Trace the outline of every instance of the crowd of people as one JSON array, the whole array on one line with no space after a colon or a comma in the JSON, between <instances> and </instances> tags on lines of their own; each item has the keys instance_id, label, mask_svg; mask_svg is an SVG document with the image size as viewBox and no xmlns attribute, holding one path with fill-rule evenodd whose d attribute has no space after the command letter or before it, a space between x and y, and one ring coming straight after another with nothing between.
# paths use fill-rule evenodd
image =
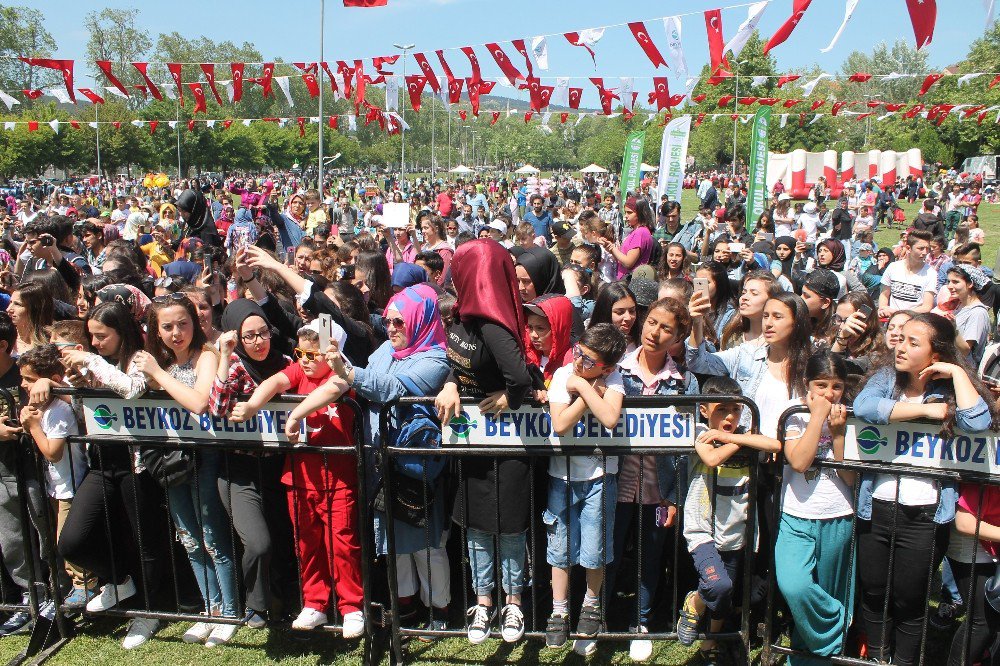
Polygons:
<instances>
[{"instance_id":1,"label":"crowd of people","mask_svg":"<svg viewBox=\"0 0 1000 666\"><path fill-rule=\"evenodd\" d=\"M928 199L893 247L875 244L879 183L849 183L836 201L822 189L802 204L781 193L748 230L743 181L710 175L698 183L699 210L654 195L648 180L622 200L602 181L558 178L539 192L518 181L417 182L404 196L347 176L323 193L281 175L187 182L162 192L114 186L93 192L11 190L1 215L4 289L0 299L0 385L18 395L17 411L0 420L0 438L41 456L41 477L7 446L0 460L0 541L6 578L27 595L29 555L18 524L20 502L51 515L55 533L37 536L66 566L52 575L65 594L64 609L95 613L176 596L201 613L240 622L196 622L182 639L212 647L229 642L241 625L261 630L288 617L294 630L339 623L348 639L365 633L362 538L373 532L376 556L395 555L399 609L406 622L422 616L433 631L456 627L452 583L461 567L474 601L463 616L469 642L522 640L528 586L545 588L545 645L591 655L597 635L617 622L637 636L629 646L633 661L649 660L654 644L640 635L663 628L655 612L664 570L693 570L673 628L704 664L740 662L740 651L708 636L731 628L743 604L761 605L760 584L751 599L741 599L745 575L764 582L772 567L791 622L791 645L818 656L859 653L882 663L918 664L925 621L955 631L948 663L976 663L996 637L1000 615L985 599L1000 535L1000 493L992 487L823 466L844 459L847 408L872 425L931 418L943 434L998 431L1000 382L988 372L996 295L991 273L982 265L975 185ZM204 449L186 457L117 444L83 443L72 398L52 392L59 386L106 388L131 401L157 388L190 413L248 422L279 393L306 395L288 417L285 433L295 443L305 430L310 446L354 445L355 415L337 404L346 395L359 402L365 439L408 447L460 413L462 397L476 397L481 411L498 414L535 403L547 406L555 435L568 439L585 413L613 429L626 396L701 396L695 445L690 455L556 456L537 467L526 457L394 457L393 485L361 490L352 456ZM778 523L749 506L752 465L783 458L780 491L760 482L757 504L779 503ZM162 622L141 615L131 621L123 646L131 649L151 640ZM409 223L389 224L381 215L387 202L410 203ZM396 407L387 423L379 412L403 396L432 397L435 405ZM635 584L636 602L620 616L604 608ZM31 615L15 611L0 628L4 635L29 628ZM374 530L359 524L358 502L372 497ZM926 594L942 567L942 602L930 610ZM668 543L678 529L690 554L675 562ZM582 601L569 593L577 565L586 583ZM189 566L172 562L170 533L175 533ZM755 402L761 419L727 398L736 394ZM781 428L779 418L790 406L805 406ZM757 549L755 569L743 567L746 550ZM324 348L320 316L333 322ZM525 488L542 488L537 508ZM862 639L843 644L852 625ZM531 543L533 525L545 542Z\"/></svg>"}]
</instances>

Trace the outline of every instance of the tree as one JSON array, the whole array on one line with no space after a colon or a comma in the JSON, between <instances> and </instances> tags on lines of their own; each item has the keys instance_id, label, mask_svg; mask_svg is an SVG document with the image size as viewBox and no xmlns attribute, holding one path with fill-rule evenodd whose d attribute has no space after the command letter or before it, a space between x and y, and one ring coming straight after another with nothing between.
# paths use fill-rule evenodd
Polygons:
<instances>
[{"instance_id":1,"label":"tree","mask_svg":"<svg viewBox=\"0 0 1000 666\"><path fill-rule=\"evenodd\" d=\"M89 35L86 51L88 61L111 60L113 72L125 86L135 83L141 83L141 78L135 68L127 63L144 60L152 45L149 34L146 30L137 27L136 21L140 13L138 9L124 9L106 8L98 12L93 10L87 14L83 22L84 29ZM94 65L92 71L94 78L99 81L103 80L103 73ZM136 109L143 101L133 94L129 105Z\"/></svg>"},{"instance_id":2,"label":"tree","mask_svg":"<svg viewBox=\"0 0 1000 666\"><path fill-rule=\"evenodd\" d=\"M61 77L51 70L29 66L16 58L20 57L50 57L56 48L56 43L53 37L44 27L44 15L38 10L21 6L0 6L0 89L34 89L61 81ZM31 106L30 100L25 100L26 106Z\"/></svg>"}]
</instances>

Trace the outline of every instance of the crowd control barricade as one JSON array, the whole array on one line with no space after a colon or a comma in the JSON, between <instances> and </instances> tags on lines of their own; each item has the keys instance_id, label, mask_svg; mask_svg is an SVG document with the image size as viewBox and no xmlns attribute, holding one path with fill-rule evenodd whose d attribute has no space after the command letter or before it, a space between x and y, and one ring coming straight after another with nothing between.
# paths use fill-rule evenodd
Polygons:
<instances>
[{"instance_id":1,"label":"crowd control barricade","mask_svg":"<svg viewBox=\"0 0 1000 666\"><path fill-rule=\"evenodd\" d=\"M855 574L852 583L854 598L853 619L844 623L839 649L825 656L828 663L860 666L871 663L877 655L867 654L866 626L862 605L862 567L872 568L877 564L859 557L859 539L868 522L857 517L862 473L887 475L896 479L895 501L890 510L886 593L880 600L882 627L887 627L893 601L892 573L912 572L921 594L919 650L912 663L926 665L947 663L956 632L966 628L961 646L961 663L969 665L981 662L980 655L968 654L972 634L968 630L976 575L971 575L968 587L957 587L966 607L965 618L956 630L945 631L929 626L941 581L937 575L947 550L939 541L925 570L917 571L896 562L897 523L904 508L898 503L900 479L905 477L935 481L940 496L942 482L974 484L978 489L976 532L974 538L978 541L986 487L1000 486L1000 450L995 432L971 434L956 430L951 437L940 436L941 422L918 421L873 425L855 418L848 409L844 461L816 459L810 472L820 474L841 471L856 472L852 492L855 511L851 516L850 565ZM772 566L767 587L767 614L758 631L763 641L761 663L768 666L777 662L781 655L816 656L807 651L793 647L787 639L795 620L785 604ZM808 413L806 406L796 406L785 411L779 419L778 439L783 442L791 416ZM781 519L782 475L775 474L773 523L777 525ZM892 645L891 630L885 628L873 645ZM994 574L997 564L975 564L974 573ZM783 454L778 462L784 464Z\"/></svg>"},{"instance_id":2,"label":"crowd control barricade","mask_svg":"<svg viewBox=\"0 0 1000 666\"><path fill-rule=\"evenodd\" d=\"M66 589L51 580L48 591L61 622L80 613L86 618L147 618L170 622L202 622L237 625L245 623L247 585L241 563L247 549L234 524L233 495L241 490L233 471L243 464L244 478L256 483L266 527L260 526L271 546L269 566L266 561L260 574L271 578L269 591L275 604L269 609L256 609L272 612L270 627L287 627L302 606L301 579L296 552L299 530L298 511L290 512L296 501L281 480L284 456L307 453L321 455L326 474L337 456L350 456L350 466L357 469L356 519L361 548L361 567L366 625L365 654L371 654L370 564L371 560L370 518L365 493L366 470L359 452L363 439L364 413L354 399L344 398L333 407L353 415L353 442L340 446L310 445L304 420L299 444L292 444L283 433L287 417L303 396L283 395L264 406L255 418L243 423L186 410L164 392L151 392L129 401L108 390L55 389L57 395L70 396L84 417L80 435L70 437L67 452L74 455L73 443L86 445L89 468L102 505L90 540L106 551L111 579L120 580L123 566L135 580L138 594L106 610L95 613L75 611L63 605ZM185 452L193 461L193 473L189 478L193 506L201 506L201 498L214 495L222 501L226 535L232 544L232 567L235 572L235 615L206 615L198 583L208 584L206 572L200 582L187 556L193 535L183 533L171 516L171 493L161 484L170 469L164 465L158 480L148 468L138 473L134 464L145 464L144 451ZM203 508L195 520L203 536L204 572L214 564ZM339 633L343 627L334 590L326 624L318 630ZM208 463L211 452L217 469L211 480L200 474ZM54 547L47 555L53 563L61 556ZM324 527L328 544L333 527L329 520ZM287 534L271 522L287 521ZM129 520L128 506L134 507L136 520ZM328 552L328 568L333 572L333 554Z\"/></svg>"},{"instance_id":3,"label":"crowd control barricade","mask_svg":"<svg viewBox=\"0 0 1000 666\"><path fill-rule=\"evenodd\" d=\"M461 413L443 426L441 448L425 447L391 439L400 409L412 405L433 406L433 398L406 398L383 407L380 415L382 436L374 455L387 498L396 494L398 478L420 468L423 496L409 507L387 501L376 517L384 526L394 662L404 663L411 638L427 641L445 637L464 638L469 624L465 611L478 602L472 587L468 541L470 516L492 512L495 526L501 525L501 507L527 497L529 511L521 604L525 625L524 640L543 641L551 608L550 569L546 556L547 531L552 517L547 507L550 459L575 456L596 457L605 465L616 456L638 456L636 488L656 480L645 478L660 458L675 455L674 482L679 494L674 528L661 537L643 519L638 493L628 508L620 495L600 504L600 534L610 534L608 507L635 509L633 520L619 523L618 554L635 561L635 570L617 559L603 569L618 566L616 590L635 586L635 600L616 602L616 591L601 585L601 629L594 641L676 640L677 613L688 591L697 589L698 579L679 528L687 484L686 456L693 456L699 405L709 401L700 396L626 396L622 416L614 429L604 428L589 411L576 426L572 437L553 436L548 408L528 405L497 417L479 412L477 399L462 398ZM408 529L421 528L412 511L422 512L424 529L432 523L433 503L444 497L452 585L447 625L435 624L434 598L424 599L425 610L408 623L401 615L396 525L405 517ZM644 548L652 548L659 536L662 558L655 564L661 579L659 600L649 633L637 633L636 624L640 611ZM733 623L711 637L735 645L745 655L749 651L751 575L745 575L732 593ZM743 535L743 570L754 571L758 458L750 453L745 459L749 472L748 518ZM523 459L530 470L525 486L516 488L510 497L501 496L499 466L512 458ZM483 505L469 495L466 473L491 464L495 503ZM578 567L572 567L570 578L570 641L576 639L576 617L586 588ZM493 606L498 616L505 602L498 534L491 534L495 556ZM711 396L711 402L741 402L751 415L753 433L758 431L759 411L753 402L741 396ZM445 459L444 480L427 478L428 464L412 465L414 459ZM429 549L411 555L423 559L426 578L434 574ZM569 551L573 517L571 512L564 530ZM500 618L495 616L490 637L500 638ZM624 617L612 615L622 603L629 609ZM713 532L716 500L713 492L711 502ZM434 581L421 581L429 591L433 597ZM432 543L434 535L427 534L424 543ZM573 500L566 485L566 502ZM438 495L440 483L448 490ZM607 548L615 549L614 538Z\"/></svg>"}]
</instances>

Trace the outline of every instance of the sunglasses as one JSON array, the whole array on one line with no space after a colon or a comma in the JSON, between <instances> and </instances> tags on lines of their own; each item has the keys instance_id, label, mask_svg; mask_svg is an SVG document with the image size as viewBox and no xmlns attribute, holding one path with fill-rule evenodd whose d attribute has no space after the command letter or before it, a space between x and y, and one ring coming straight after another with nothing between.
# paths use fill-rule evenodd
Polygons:
<instances>
[{"instance_id":1,"label":"sunglasses","mask_svg":"<svg viewBox=\"0 0 1000 666\"><path fill-rule=\"evenodd\" d=\"M256 332L250 332L241 336L241 340L246 344L251 344L257 340L269 340L272 336L270 329L266 329Z\"/></svg>"},{"instance_id":2,"label":"sunglasses","mask_svg":"<svg viewBox=\"0 0 1000 666\"><path fill-rule=\"evenodd\" d=\"M296 347L294 350L294 357L299 360L314 361L323 356L322 351L306 350Z\"/></svg>"},{"instance_id":3,"label":"sunglasses","mask_svg":"<svg viewBox=\"0 0 1000 666\"><path fill-rule=\"evenodd\" d=\"M174 279L170 275L165 277L161 277L156 279L154 283L154 287L159 287L168 288L174 283Z\"/></svg>"},{"instance_id":4,"label":"sunglasses","mask_svg":"<svg viewBox=\"0 0 1000 666\"><path fill-rule=\"evenodd\" d=\"M154 303L161 304L172 303L170 302L177 303L187 300L187 296L183 293L177 292L156 297L152 299Z\"/></svg>"},{"instance_id":5,"label":"sunglasses","mask_svg":"<svg viewBox=\"0 0 1000 666\"><path fill-rule=\"evenodd\" d=\"M584 371L588 371L596 367L606 367L607 364L597 361L586 355L580 346L578 344L573 347L573 354L574 360L580 360Z\"/></svg>"},{"instance_id":6,"label":"sunglasses","mask_svg":"<svg viewBox=\"0 0 1000 666\"><path fill-rule=\"evenodd\" d=\"M394 328L401 329L405 327L405 320L401 318L397 317L391 318L386 317L384 320L387 326L392 325Z\"/></svg>"}]
</instances>

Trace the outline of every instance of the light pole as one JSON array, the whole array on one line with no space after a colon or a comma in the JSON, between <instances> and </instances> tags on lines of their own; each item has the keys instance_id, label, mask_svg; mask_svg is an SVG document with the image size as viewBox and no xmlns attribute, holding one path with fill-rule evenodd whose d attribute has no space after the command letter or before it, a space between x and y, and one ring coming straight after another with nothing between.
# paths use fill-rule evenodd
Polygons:
<instances>
[{"instance_id":1,"label":"light pole","mask_svg":"<svg viewBox=\"0 0 1000 666\"><path fill-rule=\"evenodd\" d=\"M408 95L403 95L399 105L400 112L400 116L403 121L400 128L401 146L401 158L400 189L402 193L405 189L405 130L402 126L405 121L405 102ZM404 87L405 87L406 56L408 51L414 48L415 44L393 44L395 48L402 50L402 75Z\"/></svg>"},{"instance_id":2,"label":"light pole","mask_svg":"<svg viewBox=\"0 0 1000 666\"><path fill-rule=\"evenodd\" d=\"M324 70L323 66L324 52L324 26L325 0L321 0L320 5L320 56L317 65L317 74L319 90L318 105L318 118L319 122L318 135L318 188L321 200L325 199L323 193L324 167L324 111L323 106Z\"/></svg>"},{"instance_id":3,"label":"light pole","mask_svg":"<svg viewBox=\"0 0 1000 666\"><path fill-rule=\"evenodd\" d=\"M98 116L98 105L94 103L95 119L96 143L97 171L98 179L98 184L97 188L99 194L100 190L102 176L101 167L100 144L100 124Z\"/></svg>"},{"instance_id":4,"label":"light pole","mask_svg":"<svg viewBox=\"0 0 1000 666\"><path fill-rule=\"evenodd\" d=\"M473 169L477 168L476 151L476 140L477 132L474 130L470 130L472 137L472 155Z\"/></svg>"},{"instance_id":5,"label":"light pole","mask_svg":"<svg viewBox=\"0 0 1000 666\"><path fill-rule=\"evenodd\" d=\"M739 123L739 113L738 109L739 99L739 67L749 62L745 60L743 61L737 61L734 68L735 72L735 89L734 110L737 117L734 119L733 136L732 167L732 175L735 179L737 165L736 161L737 145L737 131Z\"/></svg>"}]
</instances>

